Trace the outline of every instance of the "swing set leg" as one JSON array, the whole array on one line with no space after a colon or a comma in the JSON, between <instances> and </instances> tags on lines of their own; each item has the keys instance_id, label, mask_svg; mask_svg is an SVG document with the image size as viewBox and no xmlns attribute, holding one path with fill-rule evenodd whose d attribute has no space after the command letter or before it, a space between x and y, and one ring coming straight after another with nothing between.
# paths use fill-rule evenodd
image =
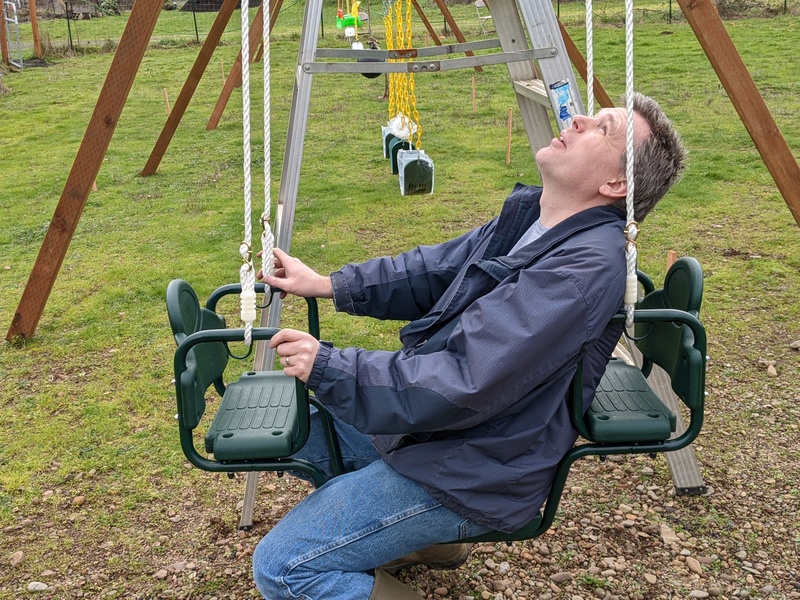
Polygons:
<instances>
[{"instance_id":1,"label":"swing set leg","mask_svg":"<svg viewBox=\"0 0 800 600\"><path fill-rule=\"evenodd\" d=\"M257 493L257 489L259 476L259 472L251 472L246 473L246 480L242 511L239 524L239 530L250 530L253 525L254 506Z\"/></svg>"}]
</instances>

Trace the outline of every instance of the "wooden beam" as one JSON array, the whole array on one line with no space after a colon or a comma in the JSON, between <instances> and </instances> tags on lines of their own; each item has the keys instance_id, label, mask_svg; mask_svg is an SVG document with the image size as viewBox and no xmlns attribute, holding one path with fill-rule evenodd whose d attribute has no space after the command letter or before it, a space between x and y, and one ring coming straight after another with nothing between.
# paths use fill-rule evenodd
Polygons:
<instances>
[{"instance_id":1,"label":"wooden beam","mask_svg":"<svg viewBox=\"0 0 800 600\"><path fill-rule=\"evenodd\" d=\"M677 0L680 6L731 101L759 152L798 225L800 225L800 168L774 120L722 22L712 0Z\"/></svg>"},{"instance_id":2,"label":"wooden beam","mask_svg":"<svg viewBox=\"0 0 800 600\"><path fill-rule=\"evenodd\" d=\"M35 0L28 0L29 16L31 26L34 49L35 56L40 59L42 58L42 50L40 34L38 24L38 18Z\"/></svg>"},{"instance_id":3,"label":"wooden beam","mask_svg":"<svg viewBox=\"0 0 800 600\"><path fill-rule=\"evenodd\" d=\"M242 56L240 51L224 84L217 102L206 126L207 131L216 129L234 89L241 86L242 64ZM262 5L259 6L250 29L249 41L251 52L250 63L254 62L261 54L261 50L263 34L263 22ZM270 0L270 16L269 33L271 34L277 19L283 0Z\"/></svg>"},{"instance_id":4,"label":"wooden beam","mask_svg":"<svg viewBox=\"0 0 800 600\"><path fill-rule=\"evenodd\" d=\"M437 46L441 46L442 42L441 41L417 0L411 0L414 7L432 39Z\"/></svg>"},{"instance_id":5,"label":"wooden beam","mask_svg":"<svg viewBox=\"0 0 800 600\"><path fill-rule=\"evenodd\" d=\"M40 319L106 152L161 10L163 0L137 0L134 5L77 154L39 253L6 337L9 341L16 337L32 337Z\"/></svg>"},{"instance_id":6,"label":"wooden beam","mask_svg":"<svg viewBox=\"0 0 800 600\"><path fill-rule=\"evenodd\" d=\"M155 173L163 157L197 87L223 34L233 12L238 4L238 0L224 0L191 70L157 140L149 158L141 172L141 176L148 176Z\"/></svg>"},{"instance_id":7,"label":"wooden beam","mask_svg":"<svg viewBox=\"0 0 800 600\"><path fill-rule=\"evenodd\" d=\"M452 16L444 1L445 0L435 0L435 1L448 25L453 32L457 40L461 43L465 43L466 40ZM481 72L482 68L478 66L473 67L477 72ZM468 51L464 53L468 56L473 56L474 52Z\"/></svg>"},{"instance_id":8,"label":"wooden beam","mask_svg":"<svg viewBox=\"0 0 800 600\"><path fill-rule=\"evenodd\" d=\"M0 1L0 56L6 65L10 65L10 60L9 53L7 32L5 14L5 2Z\"/></svg>"},{"instance_id":9,"label":"wooden beam","mask_svg":"<svg viewBox=\"0 0 800 600\"><path fill-rule=\"evenodd\" d=\"M558 23L564 43L571 61L585 82L587 82L588 71L586 60L559 19ZM594 96L602 108L609 108L614 107L614 104L595 75L593 78L594 84Z\"/></svg>"}]
</instances>

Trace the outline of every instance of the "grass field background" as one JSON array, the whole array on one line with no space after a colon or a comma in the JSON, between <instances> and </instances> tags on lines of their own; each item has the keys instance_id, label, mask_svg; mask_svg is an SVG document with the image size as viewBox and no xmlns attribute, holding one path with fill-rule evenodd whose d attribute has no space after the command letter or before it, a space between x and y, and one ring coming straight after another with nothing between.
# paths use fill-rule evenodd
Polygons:
<instances>
[{"instance_id":1,"label":"grass field background","mask_svg":"<svg viewBox=\"0 0 800 600\"><path fill-rule=\"evenodd\" d=\"M247 559L234 546L252 547L262 529L211 559L204 545L214 548L202 525L218 517L230 523L240 486L184 467L173 420L172 341L165 314L164 291L171 278L187 278L203 297L221 284L237 280L242 226L241 94L236 91L216 131L204 128L222 85L221 67L231 66L239 48L228 39L219 47L155 176L139 176L165 120L164 89L174 102L197 54L198 45L158 42L147 51L43 316L34 338L0 348L0 522L9 550L26 554L21 566L0 571L0 596L16 597L44 571L54 571L54 597L77 593L158 596L171 585L152 574L179 555L193 553L212 565L202 579L181 584L196 595L233 585L225 569L246 573ZM676 502L671 511L648 517L687 530L718 557L708 579L731 571L737 545L769 553L787 569L772 579L787 598L800 576L790 568L800 544L800 438L798 434L800 354L789 345L800 338L800 248L797 225L687 24L658 22L636 26L636 89L657 98L678 126L691 153L687 174L643 225L639 265L657 281L663 279L667 250L699 258L707 274L703 315L709 334L708 422L698 450L704 474L716 496ZM514 110L510 164L505 164L508 109L516 104L504 67L418 76L417 95L425 133L423 143L436 165L436 194L404 197L381 154L380 127L387 117L383 80L351 76L315 77L292 247L293 253L323 273L350 262L452 237L493 217L515 181L537 183L538 177L518 112ZM111 53L90 52L51 58L44 67L4 73L0 110L0 327L9 327L110 65ZM800 21L793 15L725 23L795 158L800 147L800 80L797 75ZM297 21L281 17L271 45L273 82L272 145L274 196L280 176L298 42ZM335 314L323 305L323 337L339 344L395 349L398 323L376 323ZM595 32L596 73L614 99L624 91L624 33L618 26L602 26ZM603 493L610 507L631 498L623 481ZM300 325L303 304L292 300L284 306L284 324ZM254 173L260 172L263 146L258 118L254 117ZM281 503L281 488L261 498L259 520ZM758 593L745 571L735 570L737 586ZM566 519L580 519L581 500L563 506ZM660 581L679 579L668 562L657 568ZM653 479L666 489L670 480L662 461ZM170 511L194 515L182 524L166 524ZM330 24L323 46L344 46ZM753 536L753 521L770 522L770 531ZM100 559L99 580L83 565ZM162 14L164 20L192 18L174 11ZM477 37L476 22L463 28L473 40ZM424 29L416 28L416 43L425 45ZM767 374L767 361L774 361L777 377ZM582 26L569 29L581 44ZM253 86L253 104L259 104L259 85ZM590 478L580 486L603 486ZM471 107L474 77L476 110Z\"/></svg>"}]
</instances>

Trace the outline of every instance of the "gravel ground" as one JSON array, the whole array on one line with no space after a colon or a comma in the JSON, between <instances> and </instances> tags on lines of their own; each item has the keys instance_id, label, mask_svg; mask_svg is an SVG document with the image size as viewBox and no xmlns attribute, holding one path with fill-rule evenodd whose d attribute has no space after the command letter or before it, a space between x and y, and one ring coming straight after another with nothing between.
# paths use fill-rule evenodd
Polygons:
<instances>
[{"instance_id":1,"label":"gravel ground","mask_svg":"<svg viewBox=\"0 0 800 600\"><path fill-rule=\"evenodd\" d=\"M574 466L554 527L541 538L522 543L475 546L467 563L454 571L430 571L418 567L397 575L427 599L482 600L745 598L800 598L800 495L798 353L787 351L773 376L760 364L749 377L712 363L709 373L709 398L706 425L695 447L709 493L704 496L676 496L665 457L627 456L605 460L585 459ZM26 509L15 509L15 522L3 529L0 571L0 598L255 598L249 562L257 542L310 488L289 477L262 474L253 530L240 532L237 527L244 477L232 481L187 467L173 479L117 484L117 492L98 495L97 490L110 490L113 471L69 474L61 484L33 499Z\"/></svg>"}]
</instances>

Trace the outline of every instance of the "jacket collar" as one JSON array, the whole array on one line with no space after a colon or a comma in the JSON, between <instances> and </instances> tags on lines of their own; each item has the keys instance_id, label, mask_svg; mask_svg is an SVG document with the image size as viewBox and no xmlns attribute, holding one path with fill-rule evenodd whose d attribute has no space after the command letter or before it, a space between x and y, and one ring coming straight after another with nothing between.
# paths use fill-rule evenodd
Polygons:
<instances>
[{"instance_id":1,"label":"jacket collar","mask_svg":"<svg viewBox=\"0 0 800 600\"><path fill-rule=\"evenodd\" d=\"M539 203L542 188L538 186L527 186L518 183L507 199L499 216L497 229L484 254L484 258L504 257L502 261L506 265L519 268L531 263L543 254L549 251L577 233L604 224L618 222L621 230L625 217L622 211L610 205L592 207L568 217L550 229L538 239L515 252L511 257L506 255L526 231L539 218L541 211Z\"/></svg>"}]
</instances>

